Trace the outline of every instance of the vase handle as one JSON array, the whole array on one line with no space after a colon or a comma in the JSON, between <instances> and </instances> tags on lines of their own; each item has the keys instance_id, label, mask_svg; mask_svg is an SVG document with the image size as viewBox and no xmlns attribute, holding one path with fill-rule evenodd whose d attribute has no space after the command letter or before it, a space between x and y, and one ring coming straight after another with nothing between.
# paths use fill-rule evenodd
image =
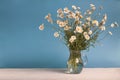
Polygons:
<instances>
[{"instance_id":1,"label":"vase handle","mask_svg":"<svg viewBox=\"0 0 120 80\"><path fill-rule=\"evenodd\" d=\"M82 53L82 58L84 67L88 62L88 59L86 54L84 53Z\"/></svg>"}]
</instances>

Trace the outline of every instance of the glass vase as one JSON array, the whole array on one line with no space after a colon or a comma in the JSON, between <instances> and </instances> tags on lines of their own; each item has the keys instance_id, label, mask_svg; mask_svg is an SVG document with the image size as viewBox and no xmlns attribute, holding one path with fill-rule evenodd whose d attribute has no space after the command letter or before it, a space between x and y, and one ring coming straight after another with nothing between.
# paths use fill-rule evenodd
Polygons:
<instances>
[{"instance_id":1,"label":"glass vase","mask_svg":"<svg viewBox=\"0 0 120 80\"><path fill-rule=\"evenodd\" d=\"M84 64L83 59L83 58L87 56L83 55L82 55L80 50L68 50L70 51L70 55L68 60L67 63L67 69L66 73L72 74L76 74L80 73L83 69L85 62L86 64L87 59L86 59Z\"/></svg>"}]
</instances>

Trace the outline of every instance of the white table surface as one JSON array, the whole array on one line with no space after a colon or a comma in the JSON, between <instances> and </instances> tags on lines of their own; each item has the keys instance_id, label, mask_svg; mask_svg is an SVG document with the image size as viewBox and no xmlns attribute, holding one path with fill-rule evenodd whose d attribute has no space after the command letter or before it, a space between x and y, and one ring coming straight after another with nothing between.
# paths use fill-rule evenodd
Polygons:
<instances>
[{"instance_id":1,"label":"white table surface","mask_svg":"<svg viewBox=\"0 0 120 80\"><path fill-rule=\"evenodd\" d=\"M77 74L66 74L64 73L65 69L54 69L42 68L38 69L40 68L23 69L8 69L4 68L6 69L0 69L0 80L120 80L120 68L84 68L82 72L83 73Z\"/></svg>"}]
</instances>

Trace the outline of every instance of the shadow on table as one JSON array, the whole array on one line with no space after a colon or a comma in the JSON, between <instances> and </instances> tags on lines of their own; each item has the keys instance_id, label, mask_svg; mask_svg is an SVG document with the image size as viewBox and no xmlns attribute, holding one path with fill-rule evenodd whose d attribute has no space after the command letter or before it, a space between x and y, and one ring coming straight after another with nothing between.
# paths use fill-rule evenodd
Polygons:
<instances>
[{"instance_id":1,"label":"shadow on table","mask_svg":"<svg viewBox=\"0 0 120 80\"><path fill-rule=\"evenodd\" d=\"M58 73L62 73L66 74L65 71L67 70L63 69L46 69L46 71L48 71Z\"/></svg>"}]
</instances>

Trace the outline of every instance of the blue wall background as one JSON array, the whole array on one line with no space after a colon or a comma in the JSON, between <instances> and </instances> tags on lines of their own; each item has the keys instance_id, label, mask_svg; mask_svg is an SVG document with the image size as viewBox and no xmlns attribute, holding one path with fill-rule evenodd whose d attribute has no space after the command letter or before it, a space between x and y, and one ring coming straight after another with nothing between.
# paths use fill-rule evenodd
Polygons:
<instances>
[{"instance_id":1,"label":"blue wall background","mask_svg":"<svg viewBox=\"0 0 120 80\"><path fill-rule=\"evenodd\" d=\"M26 68L37 67L35 68L44 67L49 67L56 68L61 67L66 67L66 63L69 55L69 52L65 45L64 45L58 40L53 37L53 32L49 26L45 27L45 31L39 31L38 27L43 21L47 24L44 19L44 16L49 12L54 15L56 15L56 10L61 7L63 7L62 8L67 6L69 7L73 4L80 6L82 10L89 8L89 4L92 3L98 6L103 5L104 7L103 13L104 12L108 13L109 19L108 24L114 21L117 21L120 25L120 0L69 0L0 0L0 67L3 68ZM88 57L89 61L86 67L120 67L120 28L119 28L115 31L113 31L113 36L108 38L101 42L102 44L103 42L103 46L98 46L95 48L91 48L89 52L86 52Z\"/></svg>"}]
</instances>

